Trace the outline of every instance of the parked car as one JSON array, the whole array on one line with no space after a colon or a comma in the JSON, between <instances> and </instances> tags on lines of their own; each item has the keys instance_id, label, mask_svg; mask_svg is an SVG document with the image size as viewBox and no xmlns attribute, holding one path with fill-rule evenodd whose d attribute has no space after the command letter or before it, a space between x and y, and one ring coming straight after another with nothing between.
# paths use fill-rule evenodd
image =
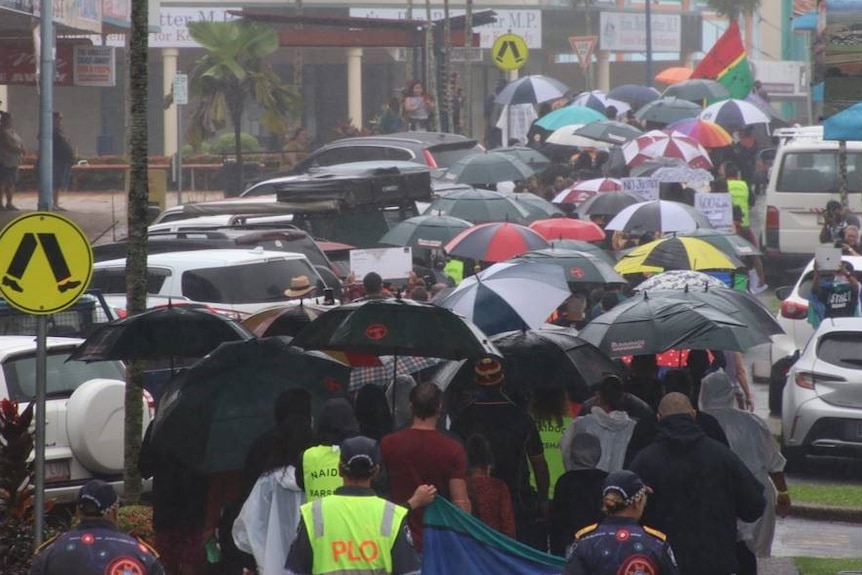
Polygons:
<instances>
[{"instance_id":1,"label":"parked car","mask_svg":"<svg viewBox=\"0 0 862 575\"><path fill-rule=\"evenodd\" d=\"M862 456L862 356L858 353L862 345L862 318L833 318L822 323L811 338L798 359L789 371L783 397L782 422L782 446L789 463L803 464L806 455Z\"/></svg>"},{"instance_id":2,"label":"parked car","mask_svg":"<svg viewBox=\"0 0 862 575\"><path fill-rule=\"evenodd\" d=\"M89 362L65 361L83 339L47 337L46 381L47 385L45 454L46 458L45 475L47 497L61 503L74 502L79 488L90 479L98 478L111 482L121 491L124 466L124 420L125 368L120 361ZM36 379L36 340L31 336L0 336L0 398L17 402L20 410L35 399ZM153 404L147 394L144 401L142 436L153 415Z\"/></svg>"}]
</instances>

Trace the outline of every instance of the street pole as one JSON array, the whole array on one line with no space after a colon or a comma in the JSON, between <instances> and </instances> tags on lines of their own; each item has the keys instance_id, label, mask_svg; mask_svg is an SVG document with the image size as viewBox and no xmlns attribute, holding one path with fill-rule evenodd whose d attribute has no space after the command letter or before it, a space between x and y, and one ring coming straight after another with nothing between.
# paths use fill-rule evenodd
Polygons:
<instances>
[{"instance_id":1,"label":"street pole","mask_svg":"<svg viewBox=\"0 0 862 575\"><path fill-rule=\"evenodd\" d=\"M39 176L38 210L43 211L49 211L54 204L53 191L53 83L55 71L54 40L54 25L51 16L53 9L52 0L43 0L41 4L40 19L40 57L39 85L40 89Z\"/></svg>"},{"instance_id":2,"label":"street pole","mask_svg":"<svg viewBox=\"0 0 862 575\"><path fill-rule=\"evenodd\" d=\"M178 115L177 124L178 139L177 156L177 205L183 205L183 172L182 168L183 158L183 153L182 149L183 145L183 105L176 105Z\"/></svg>"},{"instance_id":3,"label":"street pole","mask_svg":"<svg viewBox=\"0 0 862 575\"><path fill-rule=\"evenodd\" d=\"M37 318L36 379L36 387L35 392L36 400L34 454L34 549L38 548L43 542L43 534L45 503L45 452L46 418L45 410L46 400L46 370L47 352L46 348L47 326L47 317L40 314Z\"/></svg>"},{"instance_id":4,"label":"street pole","mask_svg":"<svg viewBox=\"0 0 862 575\"><path fill-rule=\"evenodd\" d=\"M653 83L652 64L652 44L651 21L651 4L652 0L645 0L645 33L646 55L646 81L645 85L648 87L652 87Z\"/></svg>"}]
</instances>

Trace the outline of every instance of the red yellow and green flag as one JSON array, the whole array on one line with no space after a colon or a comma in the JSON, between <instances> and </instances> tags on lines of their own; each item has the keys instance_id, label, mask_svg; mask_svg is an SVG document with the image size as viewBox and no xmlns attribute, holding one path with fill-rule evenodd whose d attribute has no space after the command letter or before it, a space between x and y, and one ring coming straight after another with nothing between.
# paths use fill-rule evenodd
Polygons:
<instances>
[{"instance_id":1,"label":"red yellow and green flag","mask_svg":"<svg viewBox=\"0 0 862 575\"><path fill-rule=\"evenodd\" d=\"M743 99L748 95L752 87L753 80L738 24L734 20L693 72L691 78L714 79L726 87L730 93L732 98Z\"/></svg>"}]
</instances>

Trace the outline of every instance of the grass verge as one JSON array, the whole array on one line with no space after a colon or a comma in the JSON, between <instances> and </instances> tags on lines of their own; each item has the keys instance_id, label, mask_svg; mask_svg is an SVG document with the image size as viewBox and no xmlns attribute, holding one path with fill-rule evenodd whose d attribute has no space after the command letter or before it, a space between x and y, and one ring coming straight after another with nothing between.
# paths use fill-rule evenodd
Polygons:
<instances>
[{"instance_id":1,"label":"grass verge","mask_svg":"<svg viewBox=\"0 0 862 575\"><path fill-rule=\"evenodd\" d=\"M862 486L856 485L840 485L817 483L793 482L788 486L793 503L799 504L803 503L838 507L855 508L862 508Z\"/></svg>"},{"instance_id":2,"label":"grass verge","mask_svg":"<svg viewBox=\"0 0 862 575\"><path fill-rule=\"evenodd\" d=\"M834 575L842 571L850 571L854 570L858 571L862 566L860 559L810 558L812 557L794 557L794 561L799 571L799 575Z\"/></svg>"}]
</instances>

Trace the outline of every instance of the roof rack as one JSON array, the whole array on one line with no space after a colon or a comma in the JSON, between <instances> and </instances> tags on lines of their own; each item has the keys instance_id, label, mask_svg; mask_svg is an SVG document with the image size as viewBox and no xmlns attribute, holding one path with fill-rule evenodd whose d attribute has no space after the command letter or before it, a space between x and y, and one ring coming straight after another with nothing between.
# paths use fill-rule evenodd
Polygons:
<instances>
[{"instance_id":1,"label":"roof rack","mask_svg":"<svg viewBox=\"0 0 862 575\"><path fill-rule=\"evenodd\" d=\"M791 141L798 140L823 140L823 125L818 125L808 126L794 125L794 126L776 129L772 133L773 138L775 139L778 146L783 145Z\"/></svg>"}]
</instances>

